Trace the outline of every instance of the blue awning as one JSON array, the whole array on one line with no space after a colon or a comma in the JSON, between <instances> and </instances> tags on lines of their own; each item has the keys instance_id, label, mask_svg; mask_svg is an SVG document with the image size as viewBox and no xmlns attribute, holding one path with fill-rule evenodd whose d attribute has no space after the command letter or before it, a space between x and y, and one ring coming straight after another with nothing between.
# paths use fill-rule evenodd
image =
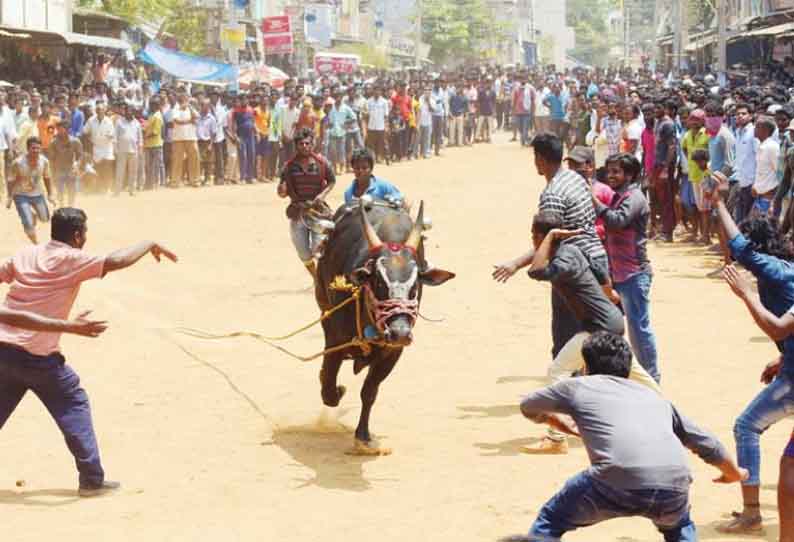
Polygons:
<instances>
[{"instance_id":1,"label":"blue awning","mask_svg":"<svg viewBox=\"0 0 794 542\"><path fill-rule=\"evenodd\" d=\"M239 68L231 64L222 63L210 58L195 56L169 49L152 41L137 55L143 62L154 65L166 73L178 79L199 82L233 83L237 81L239 76Z\"/></svg>"}]
</instances>

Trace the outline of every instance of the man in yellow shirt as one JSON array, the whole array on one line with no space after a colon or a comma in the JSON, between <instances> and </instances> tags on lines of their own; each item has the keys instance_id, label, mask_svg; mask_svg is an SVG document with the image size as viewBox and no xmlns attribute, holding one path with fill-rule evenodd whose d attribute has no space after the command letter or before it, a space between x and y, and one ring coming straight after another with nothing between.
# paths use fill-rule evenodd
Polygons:
<instances>
[{"instance_id":1,"label":"man in yellow shirt","mask_svg":"<svg viewBox=\"0 0 794 542\"><path fill-rule=\"evenodd\" d=\"M707 238L709 229L710 212L703 197L703 190L701 184L706 173L694 159L694 153L698 150L708 150L709 142L709 137L704 127L705 119L705 112L701 109L696 109L689 114L688 121L688 129L682 140L682 148L688 160L688 172L696 207L697 218L693 221L695 225L695 240L700 229L702 243L710 243L710 239Z\"/></svg>"},{"instance_id":2,"label":"man in yellow shirt","mask_svg":"<svg viewBox=\"0 0 794 542\"><path fill-rule=\"evenodd\" d=\"M146 176L145 189L156 189L166 184L164 159L163 150L163 135L164 121L162 116L160 99L156 97L151 99L149 109L149 115L145 123L143 132L144 136L145 170Z\"/></svg>"},{"instance_id":3,"label":"man in yellow shirt","mask_svg":"<svg viewBox=\"0 0 794 542\"><path fill-rule=\"evenodd\" d=\"M256 176L259 182L265 182L266 178L268 161L271 154L270 150L271 148L269 139L270 127L270 118L271 114L267 98L261 95L256 95L252 100L257 104L254 108L254 117L256 148Z\"/></svg>"}]
</instances>

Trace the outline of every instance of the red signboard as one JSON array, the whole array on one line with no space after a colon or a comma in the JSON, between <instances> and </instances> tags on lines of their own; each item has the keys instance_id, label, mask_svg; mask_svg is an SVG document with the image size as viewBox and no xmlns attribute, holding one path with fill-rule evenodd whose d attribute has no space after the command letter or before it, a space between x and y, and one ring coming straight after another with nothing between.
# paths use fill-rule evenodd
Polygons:
<instances>
[{"instance_id":1,"label":"red signboard","mask_svg":"<svg viewBox=\"0 0 794 542\"><path fill-rule=\"evenodd\" d=\"M314 61L314 68L317 73L322 74L332 73L339 74L349 74L353 73L358 69L359 65L358 59L345 56L324 56L316 55Z\"/></svg>"},{"instance_id":2,"label":"red signboard","mask_svg":"<svg viewBox=\"0 0 794 542\"><path fill-rule=\"evenodd\" d=\"M265 54L288 54L293 52L293 37L291 32L290 19L286 14L282 16L268 17L263 19L262 26L263 42Z\"/></svg>"},{"instance_id":3,"label":"red signboard","mask_svg":"<svg viewBox=\"0 0 794 542\"><path fill-rule=\"evenodd\" d=\"M276 54L287 54L293 52L293 39L291 34L287 33L285 34L265 34L263 37L263 41L265 53L269 55Z\"/></svg>"},{"instance_id":4,"label":"red signboard","mask_svg":"<svg viewBox=\"0 0 794 542\"><path fill-rule=\"evenodd\" d=\"M264 18L262 24L262 33L265 34L291 33L290 21L289 16L285 15L283 16L277 16Z\"/></svg>"}]
</instances>

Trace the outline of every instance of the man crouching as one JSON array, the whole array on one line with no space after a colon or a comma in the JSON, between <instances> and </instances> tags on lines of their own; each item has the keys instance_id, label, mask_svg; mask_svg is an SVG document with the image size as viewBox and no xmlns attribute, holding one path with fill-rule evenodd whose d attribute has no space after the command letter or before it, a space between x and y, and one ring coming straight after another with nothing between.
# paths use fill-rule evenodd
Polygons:
<instances>
[{"instance_id":1,"label":"man crouching","mask_svg":"<svg viewBox=\"0 0 794 542\"><path fill-rule=\"evenodd\" d=\"M631 366L631 349L621 336L601 331L593 334L583 343L582 352L585 362L585 376L568 379L530 394L520 403L523 415L538 423L546 423L564 432L582 437L591 462L590 468L570 479L562 489L543 506L528 536L510 537L503 541L557 541L567 532L614 518L638 516L650 519L663 535L666 542L697 540L695 525L690 518L689 489L692 480L684 448L688 448L703 460L721 470L721 476L713 480L718 483L732 483L748 478L747 470L739 468L716 437L694 425L669 402L648 387L628 379ZM572 426L561 414L571 416L577 426Z\"/></svg>"}]
</instances>

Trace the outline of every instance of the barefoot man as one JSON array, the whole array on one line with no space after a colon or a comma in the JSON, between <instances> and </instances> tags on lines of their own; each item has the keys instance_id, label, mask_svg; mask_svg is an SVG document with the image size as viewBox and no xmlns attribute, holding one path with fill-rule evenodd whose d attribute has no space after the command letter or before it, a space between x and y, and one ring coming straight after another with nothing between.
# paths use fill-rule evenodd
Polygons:
<instances>
[{"instance_id":1,"label":"barefoot man","mask_svg":"<svg viewBox=\"0 0 794 542\"><path fill-rule=\"evenodd\" d=\"M17 329L0 320L0 429L4 425L28 390L33 391L44 404L58 425L75 460L79 476L79 495L83 497L96 496L118 488L119 483L106 481L101 463L87 395L73 369L65 363L65 358L58 348L61 331L77 332L80 328L78 319L76 327ZM11 284L3 308L12 311L28 311L45 318L62 320L67 318L83 281L103 277L109 273L130 267L149 252L159 261L162 255L175 262L178 257L157 243L145 241L102 257L89 255L82 250L87 238L86 215L81 209L61 208L54 213L50 243L28 246L0 266L0 282Z\"/></svg>"}]
</instances>

